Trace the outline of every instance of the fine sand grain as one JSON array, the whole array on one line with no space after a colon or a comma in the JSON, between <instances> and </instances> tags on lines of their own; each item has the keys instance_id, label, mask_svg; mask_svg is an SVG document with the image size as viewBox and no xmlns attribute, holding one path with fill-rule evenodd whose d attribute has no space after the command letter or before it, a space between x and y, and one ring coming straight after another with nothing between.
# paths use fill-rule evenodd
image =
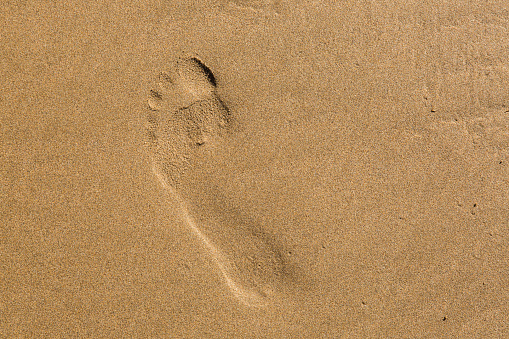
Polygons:
<instances>
[{"instance_id":1,"label":"fine sand grain","mask_svg":"<svg viewBox=\"0 0 509 339\"><path fill-rule=\"evenodd\" d=\"M217 0L198 2L146 1L131 2L7 2L1 6L0 86L0 337L17 338L499 338L509 337L509 13L508 1L460 2L349 1Z\"/></svg>"}]
</instances>

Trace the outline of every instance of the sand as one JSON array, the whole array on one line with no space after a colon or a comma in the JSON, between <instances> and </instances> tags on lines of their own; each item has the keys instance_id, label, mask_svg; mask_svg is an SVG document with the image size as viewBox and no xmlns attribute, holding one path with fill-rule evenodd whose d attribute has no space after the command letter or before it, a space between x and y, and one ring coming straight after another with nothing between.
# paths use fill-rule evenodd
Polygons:
<instances>
[{"instance_id":1,"label":"sand","mask_svg":"<svg viewBox=\"0 0 509 339\"><path fill-rule=\"evenodd\" d=\"M221 0L181 4L153 1L118 3L6 2L1 13L1 118L0 338L72 337L90 338L509 338L509 53L509 7L503 0L476 4L434 1L411 4L404 2L360 2Z\"/></svg>"}]
</instances>

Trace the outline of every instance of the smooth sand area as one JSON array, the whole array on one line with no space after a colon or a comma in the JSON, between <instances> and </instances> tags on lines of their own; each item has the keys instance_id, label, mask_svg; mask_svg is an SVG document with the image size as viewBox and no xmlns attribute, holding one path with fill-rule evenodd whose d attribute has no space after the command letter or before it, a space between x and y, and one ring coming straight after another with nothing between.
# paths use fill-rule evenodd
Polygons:
<instances>
[{"instance_id":1,"label":"smooth sand area","mask_svg":"<svg viewBox=\"0 0 509 339\"><path fill-rule=\"evenodd\" d=\"M509 336L509 7L505 0L479 3L436 1L409 3L402 1L347 2L264 0L223 0L178 4L148 0L136 2L6 2L0 14L0 141L0 338L504 338Z\"/></svg>"}]
</instances>

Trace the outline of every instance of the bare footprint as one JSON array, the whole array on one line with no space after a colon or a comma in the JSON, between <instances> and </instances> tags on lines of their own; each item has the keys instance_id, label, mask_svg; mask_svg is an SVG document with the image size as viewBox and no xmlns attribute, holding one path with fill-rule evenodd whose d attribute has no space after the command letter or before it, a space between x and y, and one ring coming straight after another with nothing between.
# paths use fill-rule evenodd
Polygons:
<instances>
[{"instance_id":1,"label":"bare footprint","mask_svg":"<svg viewBox=\"0 0 509 339\"><path fill-rule=\"evenodd\" d=\"M195 55L186 55L179 58L171 71L162 73L159 77L157 89L151 90L148 102L149 110L147 126L149 149L154 173L164 187L180 204L183 219L194 233L199 237L209 251L230 290L237 299L246 305L260 307L275 303L287 302L287 288L294 274L278 246L253 222L247 221L234 213L213 193L208 183L200 184L202 191L196 192L196 185L187 185L187 177L197 163L192 160L199 157L213 156L215 148L226 147L223 136L231 132L232 122L229 110L216 93L216 79L208 67Z\"/></svg>"}]
</instances>

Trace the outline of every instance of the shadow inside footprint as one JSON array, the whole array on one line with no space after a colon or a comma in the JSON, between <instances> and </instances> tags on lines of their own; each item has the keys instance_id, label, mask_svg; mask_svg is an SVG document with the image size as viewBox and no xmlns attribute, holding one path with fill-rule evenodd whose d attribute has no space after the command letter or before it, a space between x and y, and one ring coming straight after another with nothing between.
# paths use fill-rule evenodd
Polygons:
<instances>
[{"instance_id":1,"label":"shadow inside footprint","mask_svg":"<svg viewBox=\"0 0 509 339\"><path fill-rule=\"evenodd\" d=\"M215 87L217 86L215 78L211 70L201 62L198 58L194 57L186 58L179 60L178 66L183 72L188 74L192 76L193 74L196 75L196 78L207 79L210 84Z\"/></svg>"},{"instance_id":2,"label":"shadow inside footprint","mask_svg":"<svg viewBox=\"0 0 509 339\"><path fill-rule=\"evenodd\" d=\"M196 57L181 57L177 62L176 66L178 74L178 82L182 87L194 96L193 101L203 100L208 98L214 94L217 85L216 80L211 70L206 66Z\"/></svg>"}]
</instances>

